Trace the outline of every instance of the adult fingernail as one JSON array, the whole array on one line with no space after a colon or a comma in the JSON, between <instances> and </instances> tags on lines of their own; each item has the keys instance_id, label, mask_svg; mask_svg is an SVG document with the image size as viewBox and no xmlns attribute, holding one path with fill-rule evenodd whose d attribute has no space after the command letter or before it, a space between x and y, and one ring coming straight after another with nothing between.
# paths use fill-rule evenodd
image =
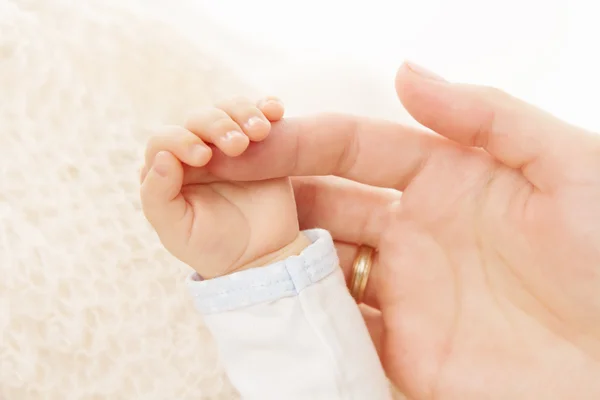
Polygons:
<instances>
[{"instance_id":1,"label":"adult fingernail","mask_svg":"<svg viewBox=\"0 0 600 400\"><path fill-rule=\"evenodd\" d=\"M407 61L405 64L409 70L423 78L443 82L448 82L444 78L433 72L419 65L412 62Z\"/></svg>"}]
</instances>

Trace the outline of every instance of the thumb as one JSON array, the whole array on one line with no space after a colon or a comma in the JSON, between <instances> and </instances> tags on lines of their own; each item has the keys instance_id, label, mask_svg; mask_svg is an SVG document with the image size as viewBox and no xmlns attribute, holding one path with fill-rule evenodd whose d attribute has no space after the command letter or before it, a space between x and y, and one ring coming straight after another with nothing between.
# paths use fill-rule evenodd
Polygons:
<instances>
[{"instance_id":1,"label":"thumb","mask_svg":"<svg viewBox=\"0 0 600 400\"><path fill-rule=\"evenodd\" d=\"M521 170L524 176L539 189L552 189L574 178L580 180L586 174L590 174L590 163L594 164L592 170L597 170L597 153L600 143L596 135L570 125L535 107L494 88L471 85L451 83L417 65L406 63L397 72L396 87L399 98L409 113L420 123L436 132L462 145L482 148L506 166ZM585 158L586 154L593 156Z\"/></svg>"},{"instance_id":2,"label":"thumb","mask_svg":"<svg viewBox=\"0 0 600 400\"><path fill-rule=\"evenodd\" d=\"M143 211L148 220L161 237L164 230L171 229L173 225L181 221L184 217L187 210L187 204L181 192L183 181L183 167L180 161L172 154L166 151L161 151L156 155L153 163L145 177L141 187L141 199Z\"/></svg>"}]
</instances>

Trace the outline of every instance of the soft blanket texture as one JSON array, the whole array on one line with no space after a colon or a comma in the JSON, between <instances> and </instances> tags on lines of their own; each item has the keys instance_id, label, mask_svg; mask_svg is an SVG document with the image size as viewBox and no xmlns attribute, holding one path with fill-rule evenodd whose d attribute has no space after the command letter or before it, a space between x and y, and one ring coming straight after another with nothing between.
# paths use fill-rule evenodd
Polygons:
<instances>
[{"instance_id":1,"label":"soft blanket texture","mask_svg":"<svg viewBox=\"0 0 600 400\"><path fill-rule=\"evenodd\" d=\"M226 67L244 69L234 58L247 56L250 47L232 42L189 3L180 0L177 11L165 1L67 0L0 0L0 398L10 400L49 399L65 400L88 399L227 399L236 398L219 366L213 343L181 284L189 270L164 251L142 215L138 195L138 172L149 127L164 123L179 123L191 108L205 106L231 94L254 95L255 91L243 82L251 79ZM312 111L344 98L338 109L393 115L398 107L382 108L371 100L349 104L349 93L335 95L346 77L333 67L328 72L343 77L335 83L310 70L306 73L314 88L329 85L317 101L306 96L307 88L296 75L288 75L281 93L284 97L300 87L305 99L295 98L297 111ZM358 99L369 88L364 82L355 93Z\"/></svg>"}]
</instances>

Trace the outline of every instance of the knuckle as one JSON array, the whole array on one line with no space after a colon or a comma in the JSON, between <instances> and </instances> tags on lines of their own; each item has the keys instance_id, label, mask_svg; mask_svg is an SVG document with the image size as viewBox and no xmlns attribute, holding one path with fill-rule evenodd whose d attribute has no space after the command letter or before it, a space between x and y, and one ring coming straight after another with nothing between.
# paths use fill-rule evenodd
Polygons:
<instances>
[{"instance_id":1,"label":"knuckle","mask_svg":"<svg viewBox=\"0 0 600 400\"><path fill-rule=\"evenodd\" d=\"M201 116L199 111L193 111L189 113L188 113L185 118L183 124L184 128L190 129L193 127L198 125L198 121L202 121L202 116Z\"/></svg>"},{"instance_id":2,"label":"knuckle","mask_svg":"<svg viewBox=\"0 0 600 400\"><path fill-rule=\"evenodd\" d=\"M254 117L264 118L264 115L262 111L261 111L257 108L253 106L254 107L249 107L242 110L238 113L237 118L240 123L245 123L250 119Z\"/></svg>"},{"instance_id":3,"label":"knuckle","mask_svg":"<svg viewBox=\"0 0 600 400\"><path fill-rule=\"evenodd\" d=\"M193 129L201 126L205 126L209 122L219 117L227 114L223 110L213 107L208 108L204 108L195 110L189 113L183 125L187 129Z\"/></svg>"},{"instance_id":4,"label":"knuckle","mask_svg":"<svg viewBox=\"0 0 600 400\"><path fill-rule=\"evenodd\" d=\"M251 104L250 100L245 97L241 96L236 96L231 98L230 98L217 102L215 106L216 108L228 111L232 111L240 107L246 106Z\"/></svg>"},{"instance_id":5,"label":"knuckle","mask_svg":"<svg viewBox=\"0 0 600 400\"><path fill-rule=\"evenodd\" d=\"M227 117L223 117L214 121L211 126L211 130L213 134L217 134L224 133L231 130L240 130L238 124L234 122L231 118Z\"/></svg>"},{"instance_id":6,"label":"knuckle","mask_svg":"<svg viewBox=\"0 0 600 400\"><path fill-rule=\"evenodd\" d=\"M346 135L344 143L345 143L336 161L336 165L335 172L345 175L349 173L356 164L360 150L360 145L358 131L356 125L353 129L349 129L345 134Z\"/></svg>"},{"instance_id":7,"label":"knuckle","mask_svg":"<svg viewBox=\"0 0 600 400\"><path fill-rule=\"evenodd\" d=\"M144 154L147 162L148 162L150 158L152 155L157 153L156 149L160 148L160 147L159 143L163 140L158 136L153 136L148 140Z\"/></svg>"},{"instance_id":8,"label":"knuckle","mask_svg":"<svg viewBox=\"0 0 600 400\"><path fill-rule=\"evenodd\" d=\"M231 100L232 104L239 106L243 106L252 104L252 103L247 97L243 96L234 96Z\"/></svg>"},{"instance_id":9,"label":"knuckle","mask_svg":"<svg viewBox=\"0 0 600 400\"><path fill-rule=\"evenodd\" d=\"M162 149L166 148L166 143L170 137L166 135L162 134L157 134L149 139L148 144L147 142L146 150L145 154L147 159L158 153Z\"/></svg>"},{"instance_id":10,"label":"knuckle","mask_svg":"<svg viewBox=\"0 0 600 400\"><path fill-rule=\"evenodd\" d=\"M189 131L183 127L179 125L171 125L173 126L168 126L164 128L163 135L166 136L187 136L189 135Z\"/></svg>"},{"instance_id":11,"label":"knuckle","mask_svg":"<svg viewBox=\"0 0 600 400\"><path fill-rule=\"evenodd\" d=\"M493 108L490 108L487 112L482 114L476 129L473 133L470 141L470 145L474 147L483 148L488 148L492 135L494 131L494 127L496 118L496 114Z\"/></svg>"},{"instance_id":12,"label":"knuckle","mask_svg":"<svg viewBox=\"0 0 600 400\"><path fill-rule=\"evenodd\" d=\"M492 137L495 133L498 116L498 111L502 106L511 97L508 93L498 88L490 86L483 86L478 89L480 94L479 101L478 125L474 130L469 144L474 147L485 148L489 146Z\"/></svg>"},{"instance_id":13,"label":"knuckle","mask_svg":"<svg viewBox=\"0 0 600 400\"><path fill-rule=\"evenodd\" d=\"M150 162L155 155L162 150L172 150L182 144L187 146L198 140L195 140L196 136L192 134L186 129L180 126L177 126L165 126L155 131L155 133L148 141L146 146L145 155L146 162Z\"/></svg>"},{"instance_id":14,"label":"knuckle","mask_svg":"<svg viewBox=\"0 0 600 400\"><path fill-rule=\"evenodd\" d=\"M226 112L232 109L235 104L231 99L226 99L228 100L223 100L216 103L215 102L214 108L222 110Z\"/></svg>"},{"instance_id":15,"label":"knuckle","mask_svg":"<svg viewBox=\"0 0 600 400\"><path fill-rule=\"evenodd\" d=\"M176 137L185 137L188 132L184 127L178 126L172 125L174 126L164 126L154 131L154 134L149 138L147 147L153 147L163 145L167 142L173 141Z\"/></svg>"},{"instance_id":16,"label":"knuckle","mask_svg":"<svg viewBox=\"0 0 600 400\"><path fill-rule=\"evenodd\" d=\"M509 97L508 93L503 90L493 86L482 86L481 88L481 92L484 97L491 100L503 100L508 98Z\"/></svg>"}]
</instances>

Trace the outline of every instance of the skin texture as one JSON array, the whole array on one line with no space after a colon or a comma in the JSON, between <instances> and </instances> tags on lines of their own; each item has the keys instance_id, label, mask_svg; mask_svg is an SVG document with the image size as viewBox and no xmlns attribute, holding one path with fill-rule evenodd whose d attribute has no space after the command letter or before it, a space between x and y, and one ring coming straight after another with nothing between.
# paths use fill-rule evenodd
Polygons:
<instances>
[{"instance_id":1,"label":"skin texture","mask_svg":"<svg viewBox=\"0 0 600 400\"><path fill-rule=\"evenodd\" d=\"M420 67L405 63L397 73L396 88L403 105L426 129L343 115L323 115L276 122L268 138L234 158L215 153L206 168L187 170L185 182L202 182L208 173L221 180L252 181L292 176L301 229L319 226L332 232L344 270L348 276L358 243L368 244L378 249L362 310L388 376L410 399L600 399L600 180L600 136L562 122L536 108L495 89L447 82ZM148 206L148 213L168 212L173 202L157 202Z\"/></svg>"}]
</instances>

